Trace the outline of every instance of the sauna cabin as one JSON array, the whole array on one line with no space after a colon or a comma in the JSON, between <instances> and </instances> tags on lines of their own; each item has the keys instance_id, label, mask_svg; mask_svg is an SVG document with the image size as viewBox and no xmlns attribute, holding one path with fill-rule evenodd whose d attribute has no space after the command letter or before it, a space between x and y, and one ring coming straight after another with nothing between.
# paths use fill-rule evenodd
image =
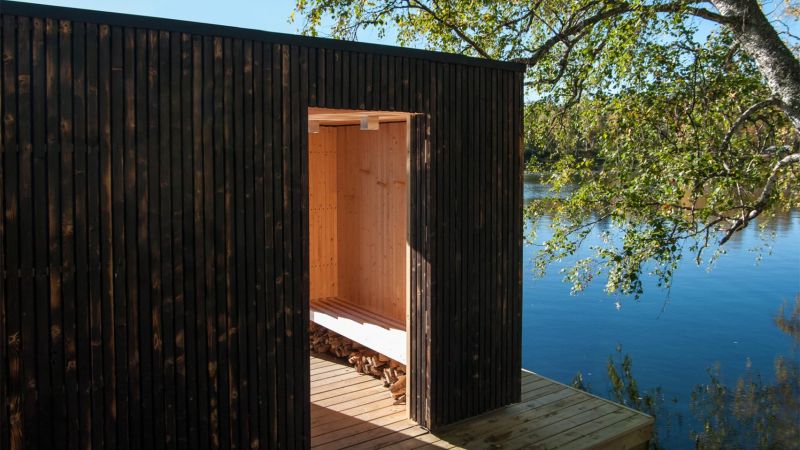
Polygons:
<instances>
[{"instance_id":1,"label":"sauna cabin","mask_svg":"<svg viewBox=\"0 0 800 450\"><path fill-rule=\"evenodd\" d=\"M310 108L309 112L308 159L309 181L309 231L310 319L320 325L404 364L408 361L406 336L409 287L408 209L409 189L409 113Z\"/></svg>"},{"instance_id":2,"label":"sauna cabin","mask_svg":"<svg viewBox=\"0 0 800 450\"><path fill-rule=\"evenodd\" d=\"M0 212L0 405L0 448L215 448L308 448L312 421L309 324L324 326L407 366L407 418L431 430L521 401L523 65L467 56L191 22L0 0Z\"/></svg>"}]
</instances>

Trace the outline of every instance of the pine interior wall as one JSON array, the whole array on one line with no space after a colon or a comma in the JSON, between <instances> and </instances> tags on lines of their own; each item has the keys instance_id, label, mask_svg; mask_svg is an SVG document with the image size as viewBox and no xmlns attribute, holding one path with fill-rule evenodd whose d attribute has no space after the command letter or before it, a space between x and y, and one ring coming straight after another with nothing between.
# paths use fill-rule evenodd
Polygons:
<instances>
[{"instance_id":1,"label":"pine interior wall","mask_svg":"<svg viewBox=\"0 0 800 450\"><path fill-rule=\"evenodd\" d=\"M406 126L404 122L382 123L379 131L362 131L356 126L336 127L338 136L337 157L339 218L337 222L339 230L339 296L343 300L401 323L406 322L406 272L408 265L406 254L408 217L407 170L408 149L406 141Z\"/></svg>"},{"instance_id":2,"label":"pine interior wall","mask_svg":"<svg viewBox=\"0 0 800 450\"><path fill-rule=\"evenodd\" d=\"M0 118L0 274L0 448L292 448L309 446L308 324L309 274L309 179L307 107L413 111L411 123L409 220L411 297L412 418L433 429L520 399L522 181L522 72L515 66L446 55L124 15L2 2L0 10Z\"/></svg>"},{"instance_id":3,"label":"pine interior wall","mask_svg":"<svg viewBox=\"0 0 800 450\"><path fill-rule=\"evenodd\" d=\"M310 299L319 299L339 296L339 257L338 194L339 190L337 164L338 155L337 146L338 136L336 127L320 127L319 133L309 135L309 214L310 280Z\"/></svg>"},{"instance_id":4,"label":"pine interior wall","mask_svg":"<svg viewBox=\"0 0 800 450\"><path fill-rule=\"evenodd\" d=\"M379 130L365 131L356 126L322 126L319 133L309 135L310 266L310 283L311 299L336 297L357 308L364 309L400 323L406 323L407 278L408 204L408 158L407 127L405 122L381 123Z\"/></svg>"}]
</instances>

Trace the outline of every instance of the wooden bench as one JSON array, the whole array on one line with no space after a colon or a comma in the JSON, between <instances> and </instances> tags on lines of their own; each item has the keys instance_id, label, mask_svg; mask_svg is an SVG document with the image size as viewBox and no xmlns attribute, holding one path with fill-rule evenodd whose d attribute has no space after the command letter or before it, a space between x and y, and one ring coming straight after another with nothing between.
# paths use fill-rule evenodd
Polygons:
<instances>
[{"instance_id":1,"label":"wooden bench","mask_svg":"<svg viewBox=\"0 0 800 450\"><path fill-rule=\"evenodd\" d=\"M323 298L321 299L312 299L310 303L310 320L317 324L371 349L387 356L403 364L407 364L407 351L406 332L404 323L390 318L378 315L337 298Z\"/></svg>"}]
</instances>

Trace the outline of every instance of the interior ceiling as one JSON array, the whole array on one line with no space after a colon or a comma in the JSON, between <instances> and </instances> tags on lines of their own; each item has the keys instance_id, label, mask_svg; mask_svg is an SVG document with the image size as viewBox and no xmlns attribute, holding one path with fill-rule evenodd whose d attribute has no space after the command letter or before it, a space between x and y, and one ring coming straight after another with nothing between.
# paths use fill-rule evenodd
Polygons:
<instances>
[{"instance_id":1,"label":"interior ceiling","mask_svg":"<svg viewBox=\"0 0 800 450\"><path fill-rule=\"evenodd\" d=\"M411 113L387 111L370 111L342 109L332 109L311 107L308 111L308 121L318 121L321 126L344 125L359 125L362 117L367 116L374 117L378 117L379 122L383 123L390 122L405 122Z\"/></svg>"}]
</instances>

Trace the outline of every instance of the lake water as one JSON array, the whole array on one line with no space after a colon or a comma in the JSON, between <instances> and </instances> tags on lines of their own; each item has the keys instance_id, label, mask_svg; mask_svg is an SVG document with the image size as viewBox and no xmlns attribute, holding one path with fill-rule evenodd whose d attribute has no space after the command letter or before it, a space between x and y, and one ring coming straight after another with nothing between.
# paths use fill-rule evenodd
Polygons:
<instances>
[{"instance_id":1,"label":"lake water","mask_svg":"<svg viewBox=\"0 0 800 450\"><path fill-rule=\"evenodd\" d=\"M641 390L661 386L667 399L677 396L678 403L669 408L685 416L685 424L671 430L665 443L670 448L692 447L686 424L691 423L688 402L693 386L709 382L707 369L716 363L720 365L723 381L733 384L749 362L767 380L773 379L773 365L776 355L791 355L793 340L774 325L773 319L782 303L793 302L800 289L800 212L795 211L771 223L769 229L775 236L771 250L759 263L753 249L764 244L754 226L745 230L726 243L727 251L710 271L695 265L692 258L685 259L676 274L670 291L657 287L651 278L645 282L645 293L639 300L606 295L603 291L604 280L598 279L583 293L573 296L558 269L569 266L569 262L550 267L545 278L534 278L532 261L535 249L531 244L524 246L522 366L546 376L568 384L579 370L595 394L606 395L609 389L606 367L618 344L632 357L634 374ZM547 189L532 176L525 179L524 192L526 200L548 195ZM541 242L548 234L543 222L537 242ZM579 257L589 255L585 250Z\"/></svg>"}]
</instances>

